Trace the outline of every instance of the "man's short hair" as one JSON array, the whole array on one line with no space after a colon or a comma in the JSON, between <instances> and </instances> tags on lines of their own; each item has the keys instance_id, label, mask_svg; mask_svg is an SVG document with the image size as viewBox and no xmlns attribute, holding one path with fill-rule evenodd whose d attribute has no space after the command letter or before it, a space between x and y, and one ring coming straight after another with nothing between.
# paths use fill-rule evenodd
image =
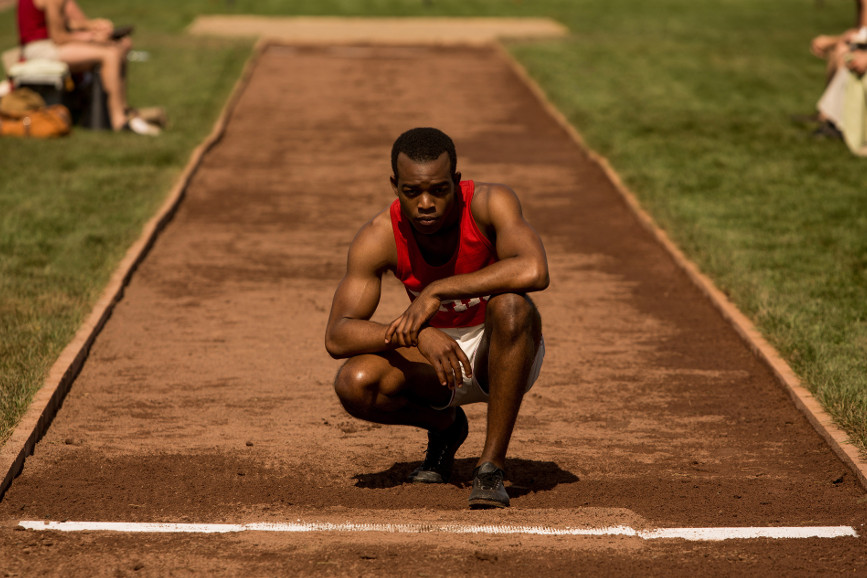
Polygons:
<instances>
[{"instance_id":1,"label":"man's short hair","mask_svg":"<svg viewBox=\"0 0 867 578\"><path fill-rule=\"evenodd\" d=\"M425 162L437 160L445 152L449 154L451 176L455 174L457 161L455 147L451 138L439 129L427 127L412 128L400 135L394 143L391 155L392 168L395 178L398 178L397 160L400 153L406 154L409 159L416 162Z\"/></svg>"}]
</instances>

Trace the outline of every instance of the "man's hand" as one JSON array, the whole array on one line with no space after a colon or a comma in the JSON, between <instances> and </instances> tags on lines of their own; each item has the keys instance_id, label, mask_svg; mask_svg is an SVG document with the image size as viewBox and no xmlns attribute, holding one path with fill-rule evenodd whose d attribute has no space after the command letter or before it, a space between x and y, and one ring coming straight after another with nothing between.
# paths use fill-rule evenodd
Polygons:
<instances>
[{"instance_id":1,"label":"man's hand","mask_svg":"<svg viewBox=\"0 0 867 578\"><path fill-rule=\"evenodd\" d=\"M430 327L425 327L419 334L418 350L431 364L435 370L440 384L453 390L463 384L462 367L468 378L472 376L472 367L469 359L456 341L440 330Z\"/></svg>"},{"instance_id":2,"label":"man's hand","mask_svg":"<svg viewBox=\"0 0 867 578\"><path fill-rule=\"evenodd\" d=\"M440 300L430 295L427 291L423 291L410 305L402 315L389 324L385 336L386 343L404 347L417 347L419 342L419 334L424 324L435 315L440 306Z\"/></svg>"}]
</instances>

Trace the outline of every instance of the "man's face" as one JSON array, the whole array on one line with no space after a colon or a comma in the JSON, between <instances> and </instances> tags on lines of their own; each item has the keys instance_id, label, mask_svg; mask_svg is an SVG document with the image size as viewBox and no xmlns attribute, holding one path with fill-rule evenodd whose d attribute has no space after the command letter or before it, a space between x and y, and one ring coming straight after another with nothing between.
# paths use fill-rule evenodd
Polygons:
<instances>
[{"instance_id":1,"label":"man's face","mask_svg":"<svg viewBox=\"0 0 867 578\"><path fill-rule=\"evenodd\" d=\"M450 160L448 154L444 152L434 161L419 162L413 161L403 153L399 154L397 160L398 176L390 178L392 185L399 199L402 211L419 233L428 235L435 234L454 221L454 209L456 205L456 184L460 178L459 172L454 175L450 172Z\"/></svg>"}]
</instances>

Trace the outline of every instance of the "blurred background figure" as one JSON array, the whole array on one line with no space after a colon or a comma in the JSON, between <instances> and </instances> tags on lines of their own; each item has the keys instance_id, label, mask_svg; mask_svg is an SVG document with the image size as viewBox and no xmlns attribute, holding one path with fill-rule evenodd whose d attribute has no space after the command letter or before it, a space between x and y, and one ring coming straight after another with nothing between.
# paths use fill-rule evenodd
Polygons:
<instances>
[{"instance_id":1,"label":"blurred background figure","mask_svg":"<svg viewBox=\"0 0 867 578\"><path fill-rule=\"evenodd\" d=\"M851 52L854 46L867 45L867 0L855 0L857 13L856 26L837 35L820 35L814 38L811 43L811 51L814 55L827 61L827 72L826 81L830 82L839 67L843 64L847 54Z\"/></svg>"},{"instance_id":2,"label":"blurred background figure","mask_svg":"<svg viewBox=\"0 0 867 578\"><path fill-rule=\"evenodd\" d=\"M139 134L156 135L160 133L160 128L145 121L128 106L125 74L126 58L132 46L129 36L132 27L116 28L111 21L103 18L89 19L75 0L18 0L18 29L23 60L41 59L58 60L67 63L73 73L99 67L100 80L107 96L107 105L111 126L114 131L129 130Z\"/></svg>"},{"instance_id":3,"label":"blurred background figure","mask_svg":"<svg viewBox=\"0 0 867 578\"><path fill-rule=\"evenodd\" d=\"M867 105L865 101L867 86L864 75L867 70L867 0L856 0L857 17L856 26L836 35L819 35L811 41L811 50L813 54L827 61L826 72L826 88L817 104L817 114L811 119L819 123L813 134L819 137L827 137L845 140L851 151L862 156L867 146Z\"/></svg>"}]
</instances>

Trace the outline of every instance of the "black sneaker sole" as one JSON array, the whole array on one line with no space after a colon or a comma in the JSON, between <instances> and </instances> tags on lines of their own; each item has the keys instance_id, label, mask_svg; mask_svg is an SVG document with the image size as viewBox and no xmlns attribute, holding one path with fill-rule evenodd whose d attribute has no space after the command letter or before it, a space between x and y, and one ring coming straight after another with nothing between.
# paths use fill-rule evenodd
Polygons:
<instances>
[{"instance_id":1,"label":"black sneaker sole","mask_svg":"<svg viewBox=\"0 0 867 578\"><path fill-rule=\"evenodd\" d=\"M416 484L440 484L448 482L449 478L445 478L435 471L427 470L415 470L407 478L408 482Z\"/></svg>"},{"instance_id":2,"label":"black sneaker sole","mask_svg":"<svg viewBox=\"0 0 867 578\"><path fill-rule=\"evenodd\" d=\"M504 502L494 499L484 498L469 498L469 509L503 509L509 507L509 502L502 503Z\"/></svg>"}]
</instances>

